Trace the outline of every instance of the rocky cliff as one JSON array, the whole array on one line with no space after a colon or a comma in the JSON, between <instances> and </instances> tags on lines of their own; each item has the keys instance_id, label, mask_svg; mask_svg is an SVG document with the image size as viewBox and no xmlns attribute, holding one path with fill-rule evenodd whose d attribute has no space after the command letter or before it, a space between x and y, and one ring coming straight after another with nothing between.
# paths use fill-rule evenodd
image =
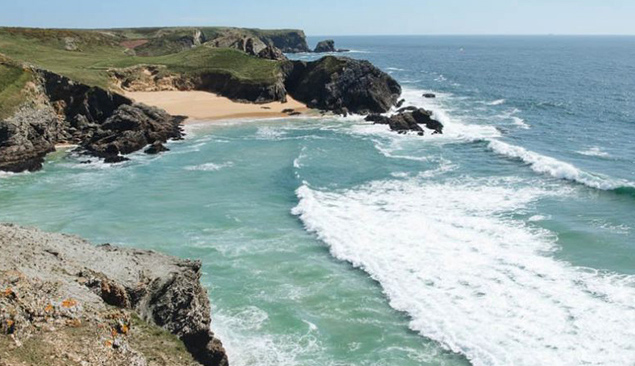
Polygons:
<instances>
[{"instance_id":1,"label":"rocky cliff","mask_svg":"<svg viewBox=\"0 0 635 366\"><path fill-rule=\"evenodd\" d=\"M138 104L134 104L131 100L120 95L97 87L91 87L47 71L36 69L30 69L34 79L20 92L28 95L25 102L19 106L11 116L0 121L0 170L17 172L37 170L41 168L44 156L55 149L55 145L59 143L80 144L82 152L103 158L111 162L124 161L123 155L139 150L149 144L166 141L172 138L180 138L181 134L179 125L183 118L171 116L159 109Z\"/></svg>"},{"instance_id":2,"label":"rocky cliff","mask_svg":"<svg viewBox=\"0 0 635 366\"><path fill-rule=\"evenodd\" d=\"M153 252L106 245L95 246L77 237L59 234L52 234L8 224L0 224L0 310L0 365L121 365L186 365L225 366L229 363L221 343L210 330L211 315L207 291L200 284L201 262L178 259Z\"/></svg>"},{"instance_id":3,"label":"rocky cliff","mask_svg":"<svg viewBox=\"0 0 635 366\"><path fill-rule=\"evenodd\" d=\"M362 114L387 112L397 101L401 93L401 86L391 77L367 61L341 57L327 56L313 62L296 61L286 65L286 71L285 85L288 93L296 99L305 103L312 108L334 111L341 114L353 113Z\"/></svg>"}]
</instances>

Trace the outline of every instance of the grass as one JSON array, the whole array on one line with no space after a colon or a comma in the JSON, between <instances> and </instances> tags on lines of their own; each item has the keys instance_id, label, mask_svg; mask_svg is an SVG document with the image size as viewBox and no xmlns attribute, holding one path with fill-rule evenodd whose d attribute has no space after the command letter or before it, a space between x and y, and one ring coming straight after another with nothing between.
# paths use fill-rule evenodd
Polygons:
<instances>
[{"instance_id":1,"label":"grass","mask_svg":"<svg viewBox=\"0 0 635 366\"><path fill-rule=\"evenodd\" d=\"M33 77L32 73L14 64L7 60L3 60L0 56L0 120L11 116L17 107L23 103L26 99L23 90L27 82L31 81Z\"/></svg>"},{"instance_id":2,"label":"grass","mask_svg":"<svg viewBox=\"0 0 635 366\"><path fill-rule=\"evenodd\" d=\"M119 45L121 41L146 34L156 36L156 32L167 32L160 29L116 30L106 31L50 30L29 29L0 28L0 51L17 61L26 62L60 74L89 85L110 88L110 79L106 70L113 68L123 68L141 64L162 65L172 72L193 75L208 73L228 73L246 82L265 83L276 81L280 63L273 61L255 58L236 50L199 47L161 56L132 56L125 53L125 48ZM79 47L79 51L67 51L64 47L66 36L75 38Z\"/></svg>"}]
</instances>

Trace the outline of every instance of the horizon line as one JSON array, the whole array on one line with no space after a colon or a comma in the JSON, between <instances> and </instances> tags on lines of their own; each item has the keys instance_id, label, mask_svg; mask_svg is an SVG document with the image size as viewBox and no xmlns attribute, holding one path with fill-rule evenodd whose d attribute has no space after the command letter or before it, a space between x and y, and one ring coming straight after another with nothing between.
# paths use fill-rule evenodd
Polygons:
<instances>
[{"instance_id":1,"label":"horizon line","mask_svg":"<svg viewBox=\"0 0 635 366\"><path fill-rule=\"evenodd\" d=\"M305 32L306 37L379 37L402 36L595 36L600 37L605 36L612 37L630 37L635 36L635 33L630 34L624 33L401 33L379 34L367 34L363 33L351 34L307 34L305 30L300 28L289 28L287 27L273 28L243 27L239 26L215 25L174 25L152 26L131 26L99 27L93 28L87 27L57 27L35 26L9 25L0 25L0 28L49 29L56 30L84 30L88 31L93 30L138 29L149 28L193 28L198 27L221 28L235 28L267 30L299 30Z\"/></svg>"}]
</instances>

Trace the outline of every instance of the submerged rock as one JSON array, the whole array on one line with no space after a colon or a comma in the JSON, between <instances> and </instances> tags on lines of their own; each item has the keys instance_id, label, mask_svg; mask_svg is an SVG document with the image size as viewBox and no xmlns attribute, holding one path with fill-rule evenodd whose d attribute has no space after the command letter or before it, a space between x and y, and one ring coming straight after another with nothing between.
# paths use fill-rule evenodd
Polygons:
<instances>
[{"instance_id":1,"label":"submerged rock","mask_svg":"<svg viewBox=\"0 0 635 366\"><path fill-rule=\"evenodd\" d=\"M432 93L424 93L423 96L425 98L430 98L428 99L436 98L436 94Z\"/></svg>"}]
</instances>

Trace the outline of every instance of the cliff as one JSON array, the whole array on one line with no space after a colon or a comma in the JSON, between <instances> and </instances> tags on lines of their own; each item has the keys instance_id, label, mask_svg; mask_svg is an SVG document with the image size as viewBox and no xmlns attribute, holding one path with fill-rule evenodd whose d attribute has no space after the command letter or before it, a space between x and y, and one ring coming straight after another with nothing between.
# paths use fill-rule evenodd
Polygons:
<instances>
[{"instance_id":1,"label":"cliff","mask_svg":"<svg viewBox=\"0 0 635 366\"><path fill-rule=\"evenodd\" d=\"M118 247L106 244L95 246L77 237L60 234L52 234L8 224L0 224L0 308L0 365L107 365L189 365L224 366L228 364L226 355L221 343L210 330L211 315L208 294L199 283L201 262L178 259L153 252Z\"/></svg>"},{"instance_id":2,"label":"cliff","mask_svg":"<svg viewBox=\"0 0 635 366\"><path fill-rule=\"evenodd\" d=\"M18 69L28 76L27 81L19 85L12 93L13 99L21 101L12 105L3 102L3 114L10 116L0 120L0 170L16 172L40 170L45 154L55 150L55 145L60 143L80 144L80 151L113 162L125 160L124 155L141 149L150 144L165 142L169 139L181 137L180 124L183 118L171 116L159 109L134 103L129 99L104 89L75 82L65 77L48 71L20 66L0 59L0 65L8 69ZM8 89L4 89L3 94L7 93Z\"/></svg>"},{"instance_id":3,"label":"cliff","mask_svg":"<svg viewBox=\"0 0 635 366\"><path fill-rule=\"evenodd\" d=\"M125 155L153 144L149 152L165 150L160 144L168 140L181 138L180 124L183 118L171 116L159 109L137 104L119 93L123 91L192 90L212 92L240 102L261 103L285 101L288 94L314 108L346 115L350 113L385 113L394 105L401 92L399 84L387 74L365 61L330 56L311 62L271 59L282 49L303 50L307 48L303 32L225 28L155 28L104 30L79 30L0 28L0 49L6 56L0 55L0 170L16 172L39 170L45 156L59 143L78 144L81 152L113 162L126 160ZM259 57L263 51L267 58Z\"/></svg>"}]
</instances>

